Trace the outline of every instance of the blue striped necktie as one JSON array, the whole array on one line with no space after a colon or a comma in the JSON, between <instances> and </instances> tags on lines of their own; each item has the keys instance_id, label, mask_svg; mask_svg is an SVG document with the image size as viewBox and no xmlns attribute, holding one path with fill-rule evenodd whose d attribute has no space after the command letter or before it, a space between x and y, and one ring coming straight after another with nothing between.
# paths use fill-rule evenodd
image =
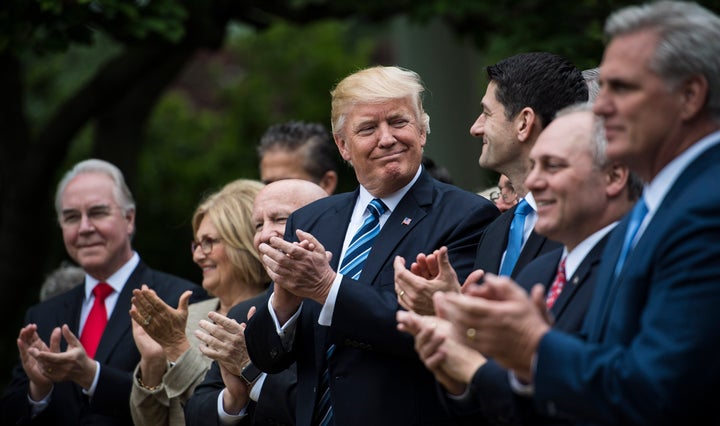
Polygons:
<instances>
[{"instance_id":1,"label":"blue striped necktie","mask_svg":"<svg viewBox=\"0 0 720 426\"><path fill-rule=\"evenodd\" d=\"M358 280L364 263L368 256L375 238L380 233L380 223L379 218L387 210L387 206L379 199L375 198L366 206L370 213L356 233L352 238L341 263L340 269L340 273L353 279Z\"/></svg>"},{"instance_id":2,"label":"blue striped necktie","mask_svg":"<svg viewBox=\"0 0 720 426\"><path fill-rule=\"evenodd\" d=\"M339 272L357 281L361 273L364 263L368 256L375 238L380 233L380 217L387 210L387 206L378 198L371 200L367 207L370 213L353 237L342 260ZM318 398L315 413L315 420L313 424L321 426L334 425L334 416L329 387L329 373L327 365L320 378L318 389ZM326 351L326 363L328 363L335 349L335 345L331 344Z\"/></svg>"},{"instance_id":3,"label":"blue striped necktie","mask_svg":"<svg viewBox=\"0 0 720 426\"><path fill-rule=\"evenodd\" d=\"M518 204L513 217L509 231L508 242L505 255L500 272L500 275L510 276L516 264L522 249L524 234L524 225L526 216L532 211L532 208L526 200L522 199Z\"/></svg>"}]
</instances>

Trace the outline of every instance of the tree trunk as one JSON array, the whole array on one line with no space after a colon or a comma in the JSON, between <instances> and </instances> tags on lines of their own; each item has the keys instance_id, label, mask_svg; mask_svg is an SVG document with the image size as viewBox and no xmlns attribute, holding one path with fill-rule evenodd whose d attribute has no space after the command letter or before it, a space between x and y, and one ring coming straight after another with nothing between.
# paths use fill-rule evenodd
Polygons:
<instances>
[{"instance_id":1,"label":"tree trunk","mask_svg":"<svg viewBox=\"0 0 720 426\"><path fill-rule=\"evenodd\" d=\"M5 323L0 338L0 365L6 376L2 386L8 381L11 368L17 361L17 349L15 340L22 325L25 309L38 301L38 293L44 278L43 273L57 266L55 260L49 258L51 249L61 238L54 211L54 194L58 172L65 160L71 143L80 129L102 114L97 154L123 167L132 178L142 140L141 136L149 113L159 96L191 55L191 49L158 44L130 48L101 68L93 79L63 104L33 140L27 127L23 102L24 90L20 60L7 52L0 54L0 122L0 272L4 286L4 297L0 298L0 307ZM124 123L135 123L125 130Z\"/></svg>"}]
</instances>

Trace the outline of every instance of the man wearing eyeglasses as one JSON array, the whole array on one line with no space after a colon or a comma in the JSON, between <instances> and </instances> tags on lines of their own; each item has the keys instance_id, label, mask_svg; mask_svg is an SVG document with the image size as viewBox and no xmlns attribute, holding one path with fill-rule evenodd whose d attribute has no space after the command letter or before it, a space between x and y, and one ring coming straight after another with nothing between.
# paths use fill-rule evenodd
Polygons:
<instances>
[{"instance_id":1,"label":"man wearing eyeglasses","mask_svg":"<svg viewBox=\"0 0 720 426\"><path fill-rule=\"evenodd\" d=\"M132 423L128 403L132 382L132 372L140 357L133 340L129 314L132 290L146 284L168 303L175 303L185 290L202 290L191 282L149 268L132 248L131 238L135 230L135 203L120 170L112 164L99 160L87 160L77 164L60 182L56 196L56 209L67 253L85 270L84 284L29 309L17 341L21 363L13 369L13 377L0 402L1 424L83 424L126 425Z\"/></svg>"},{"instance_id":2,"label":"man wearing eyeglasses","mask_svg":"<svg viewBox=\"0 0 720 426\"><path fill-rule=\"evenodd\" d=\"M512 184L505 175L501 175L498 182L497 190L490 192L490 198L502 213L510 209L517 204L517 195Z\"/></svg>"}]
</instances>

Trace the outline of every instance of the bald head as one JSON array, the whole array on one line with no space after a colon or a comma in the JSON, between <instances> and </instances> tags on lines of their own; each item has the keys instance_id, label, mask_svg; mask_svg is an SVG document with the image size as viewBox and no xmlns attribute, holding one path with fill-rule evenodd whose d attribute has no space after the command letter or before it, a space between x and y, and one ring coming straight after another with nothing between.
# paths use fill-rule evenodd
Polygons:
<instances>
[{"instance_id":1,"label":"bald head","mask_svg":"<svg viewBox=\"0 0 720 426\"><path fill-rule=\"evenodd\" d=\"M267 184L258 194L255 199L253 209L253 222L255 226L254 244L256 248L263 242L267 242L271 236L283 237L287 219L291 213L299 208L328 195L319 185L309 181L298 179L284 179Z\"/></svg>"}]
</instances>

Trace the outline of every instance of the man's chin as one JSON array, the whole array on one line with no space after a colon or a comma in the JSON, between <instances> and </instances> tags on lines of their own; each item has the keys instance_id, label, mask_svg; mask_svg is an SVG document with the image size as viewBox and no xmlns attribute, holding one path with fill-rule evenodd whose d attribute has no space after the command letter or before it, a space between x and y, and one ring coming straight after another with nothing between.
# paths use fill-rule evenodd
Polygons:
<instances>
[{"instance_id":1,"label":"man's chin","mask_svg":"<svg viewBox=\"0 0 720 426\"><path fill-rule=\"evenodd\" d=\"M83 269L87 271L91 271L103 267L106 261L105 256L98 252L93 253L88 253L78 254L76 261Z\"/></svg>"}]
</instances>

